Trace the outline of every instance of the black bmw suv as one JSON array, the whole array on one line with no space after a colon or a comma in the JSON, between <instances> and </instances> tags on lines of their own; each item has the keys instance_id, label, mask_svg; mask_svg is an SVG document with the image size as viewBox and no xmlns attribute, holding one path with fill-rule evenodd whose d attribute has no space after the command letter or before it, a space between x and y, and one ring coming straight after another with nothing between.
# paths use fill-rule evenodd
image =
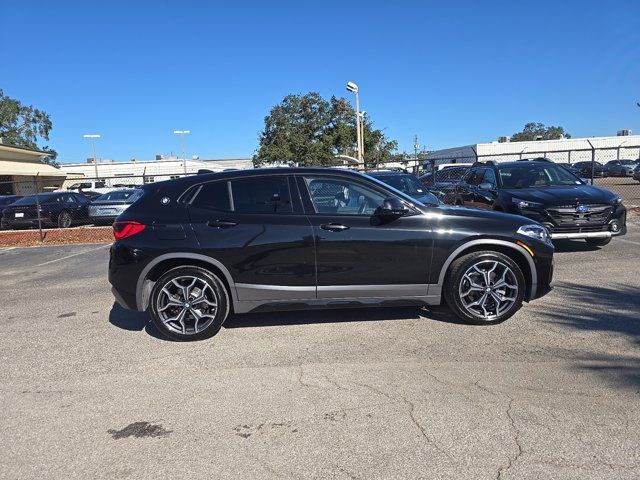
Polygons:
<instances>
[{"instance_id":1,"label":"black bmw suv","mask_svg":"<svg viewBox=\"0 0 640 480\"><path fill-rule=\"evenodd\" d=\"M613 236L626 234L626 210L617 194L596 186L588 185L579 178L564 168L547 159L536 159L502 163L486 162L477 162L469 171L457 186L455 203L459 205L494 210L523 215L544 225L550 232L552 239L584 239L587 243L599 246L607 245Z\"/></svg>"},{"instance_id":2,"label":"black bmw suv","mask_svg":"<svg viewBox=\"0 0 640 480\"><path fill-rule=\"evenodd\" d=\"M145 185L141 198L117 218L114 224L115 241L110 250L109 277L117 301L126 308L149 312L158 329L170 338L181 340L202 339L215 335L230 312L238 314L250 311L362 306L437 305L444 300L459 317L470 323L490 324L504 321L517 311L523 303L547 294L551 287L554 248L544 227L521 216L438 205L429 206L373 178L355 172L316 168L284 168L224 172L200 175Z\"/></svg>"}]
</instances>

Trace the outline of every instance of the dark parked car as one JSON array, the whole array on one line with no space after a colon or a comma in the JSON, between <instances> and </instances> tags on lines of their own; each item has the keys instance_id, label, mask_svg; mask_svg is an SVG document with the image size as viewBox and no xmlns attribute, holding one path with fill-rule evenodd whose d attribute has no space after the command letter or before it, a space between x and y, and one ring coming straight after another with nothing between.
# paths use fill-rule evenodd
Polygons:
<instances>
[{"instance_id":1,"label":"dark parked car","mask_svg":"<svg viewBox=\"0 0 640 480\"><path fill-rule=\"evenodd\" d=\"M90 219L94 224L99 224L112 223L117 216L123 212L142 195L142 190L138 189L121 189L109 192L100 196L90 203L88 210Z\"/></svg>"},{"instance_id":2,"label":"dark parked car","mask_svg":"<svg viewBox=\"0 0 640 480\"><path fill-rule=\"evenodd\" d=\"M23 197L16 195L0 195L0 209L2 209L18 200Z\"/></svg>"},{"instance_id":3,"label":"dark parked car","mask_svg":"<svg viewBox=\"0 0 640 480\"><path fill-rule=\"evenodd\" d=\"M53 192L39 194L38 199L40 206L40 218L43 226L56 226L62 228L67 228L74 224L87 223L89 200L83 195L71 192ZM35 195L29 195L18 200L7 207L2 211L2 224L7 228L26 227L38 227L38 220L37 201Z\"/></svg>"},{"instance_id":4,"label":"dark parked car","mask_svg":"<svg viewBox=\"0 0 640 480\"><path fill-rule=\"evenodd\" d=\"M149 312L159 331L172 338L182 340L209 338L218 331L231 310L237 314L251 311L363 306L438 305L444 300L459 317L470 323L495 324L513 315L523 303L548 293L553 270L553 246L544 227L521 216L444 206L428 206L371 177L350 171L315 168L282 168L225 172L191 176L144 186L142 197L114 221L115 241L110 250L109 277L117 301L126 308Z\"/></svg>"},{"instance_id":5,"label":"dark parked car","mask_svg":"<svg viewBox=\"0 0 640 480\"><path fill-rule=\"evenodd\" d=\"M633 179L640 181L640 164L639 164L634 168Z\"/></svg>"},{"instance_id":6,"label":"dark parked car","mask_svg":"<svg viewBox=\"0 0 640 480\"><path fill-rule=\"evenodd\" d=\"M585 178L591 178L592 172L592 161L581 161L571 164L580 171L578 177ZM606 177L607 173L605 167L600 163L596 161L593 164L593 171L594 177Z\"/></svg>"},{"instance_id":7,"label":"dark parked car","mask_svg":"<svg viewBox=\"0 0 640 480\"><path fill-rule=\"evenodd\" d=\"M541 223L548 228L553 239L584 239L588 243L601 246L610 242L612 236L622 235L626 233L626 210L620 197L616 194L602 188L588 185L565 169L549 161L536 161L528 160L496 164L492 162L478 163L474 165L457 187L456 204L495 210L522 215Z\"/></svg>"},{"instance_id":8,"label":"dark parked car","mask_svg":"<svg viewBox=\"0 0 640 480\"><path fill-rule=\"evenodd\" d=\"M455 167L452 166L436 171L434 176L433 172L425 173L418 178L424 186L431 192L437 196L443 203L453 203L455 196L455 188L469 168L468 166Z\"/></svg>"},{"instance_id":9,"label":"dark parked car","mask_svg":"<svg viewBox=\"0 0 640 480\"><path fill-rule=\"evenodd\" d=\"M415 176L409 173L394 171L380 171L368 173L368 175L387 184L396 189L418 200L424 204L437 205L441 203L435 195L427 190L418 180Z\"/></svg>"},{"instance_id":10,"label":"dark parked car","mask_svg":"<svg viewBox=\"0 0 640 480\"><path fill-rule=\"evenodd\" d=\"M610 176L632 176L634 169L637 165L636 161L632 160L614 160L607 162L604 166L606 173Z\"/></svg>"}]
</instances>

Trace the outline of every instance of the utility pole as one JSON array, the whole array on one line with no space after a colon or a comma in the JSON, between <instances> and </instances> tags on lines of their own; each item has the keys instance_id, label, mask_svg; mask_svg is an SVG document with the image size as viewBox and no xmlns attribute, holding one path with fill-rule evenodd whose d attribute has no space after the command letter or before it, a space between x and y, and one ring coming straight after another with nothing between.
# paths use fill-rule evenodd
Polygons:
<instances>
[{"instance_id":1,"label":"utility pole","mask_svg":"<svg viewBox=\"0 0 640 480\"><path fill-rule=\"evenodd\" d=\"M96 148L95 143L96 139L102 137L98 134L84 134L83 137L90 140L92 146L93 158L94 165L95 171L95 179L97 182L98 178L98 160L96 154Z\"/></svg>"},{"instance_id":2,"label":"utility pole","mask_svg":"<svg viewBox=\"0 0 640 480\"><path fill-rule=\"evenodd\" d=\"M183 157L183 163L184 171L185 175L187 173L186 156L186 149L184 135L189 134L191 130L174 130L174 132L172 133L179 135Z\"/></svg>"}]
</instances>

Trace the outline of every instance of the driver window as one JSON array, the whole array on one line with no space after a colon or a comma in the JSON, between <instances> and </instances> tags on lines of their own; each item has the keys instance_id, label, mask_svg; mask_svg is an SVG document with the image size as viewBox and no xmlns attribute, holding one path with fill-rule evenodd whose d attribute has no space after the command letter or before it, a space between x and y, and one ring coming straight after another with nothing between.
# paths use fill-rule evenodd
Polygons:
<instances>
[{"instance_id":1,"label":"driver window","mask_svg":"<svg viewBox=\"0 0 640 480\"><path fill-rule=\"evenodd\" d=\"M497 184L496 177L494 172L493 169L487 169L484 174L484 176L482 182L484 183L488 183L495 187Z\"/></svg>"},{"instance_id":2,"label":"driver window","mask_svg":"<svg viewBox=\"0 0 640 480\"><path fill-rule=\"evenodd\" d=\"M387 196L371 188L349 180L334 178L304 177L305 182L316 213L321 214L360 215L373 215L377 207L381 205Z\"/></svg>"}]
</instances>

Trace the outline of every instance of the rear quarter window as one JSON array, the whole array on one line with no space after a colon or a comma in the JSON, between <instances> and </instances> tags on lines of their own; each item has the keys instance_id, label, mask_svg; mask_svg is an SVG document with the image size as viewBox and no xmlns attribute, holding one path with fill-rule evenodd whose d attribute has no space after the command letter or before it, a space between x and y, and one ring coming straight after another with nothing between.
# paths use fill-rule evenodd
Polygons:
<instances>
[{"instance_id":1,"label":"rear quarter window","mask_svg":"<svg viewBox=\"0 0 640 480\"><path fill-rule=\"evenodd\" d=\"M194 207L211 209L223 211L230 211L231 207L229 195L229 187L227 181L218 181L216 182L207 183L202 185L195 197L190 203Z\"/></svg>"}]
</instances>

